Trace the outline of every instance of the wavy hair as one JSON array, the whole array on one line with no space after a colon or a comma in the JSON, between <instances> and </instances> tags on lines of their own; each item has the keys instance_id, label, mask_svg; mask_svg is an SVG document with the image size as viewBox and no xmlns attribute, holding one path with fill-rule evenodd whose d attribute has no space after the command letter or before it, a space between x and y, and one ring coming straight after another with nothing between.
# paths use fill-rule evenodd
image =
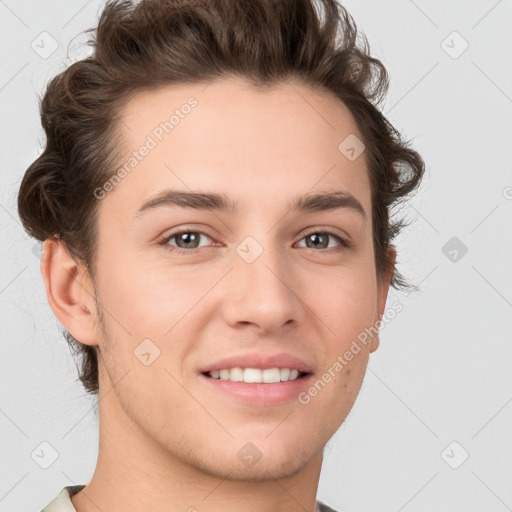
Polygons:
<instances>
[{"instance_id":1,"label":"wavy hair","mask_svg":"<svg viewBox=\"0 0 512 512\"><path fill-rule=\"evenodd\" d=\"M41 121L46 135L46 149L26 170L18 194L18 211L25 230L39 241L52 237L63 241L71 254L84 265L93 279L97 237L96 215L98 203L93 192L114 174L120 145L115 135L119 112L129 99L139 92L173 84L196 83L230 76L243 78L256 88L267 89L289 79L332 93L348 107L363 137L371 187L373 236L376 272L380 275L390 267L388 248L405 223L391 218L391 209L419 186L424 170L424 162L421 157L382 114L378 106L387 94L389 79L384 65L371 55L366 37L359 33L352 17L336 0L142 0L138 2L114 0L107 2L89 40L93 50L91 56L75 62L50 81L40 102ZM81 343L65 331L64 335L75 355L81 359L79 378L88 393L98 394L98 369L96 348ZM396 289L410 286L395 266L391 283Z\"/></svg>"}]
</instances>

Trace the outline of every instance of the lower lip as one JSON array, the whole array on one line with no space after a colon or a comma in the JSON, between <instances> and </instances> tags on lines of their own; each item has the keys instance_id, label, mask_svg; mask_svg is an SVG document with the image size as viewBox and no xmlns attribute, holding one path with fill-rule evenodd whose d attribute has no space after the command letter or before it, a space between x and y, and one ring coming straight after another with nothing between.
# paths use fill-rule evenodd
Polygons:
<instances>
[{"instance_id":1,"label":"lower lip","mask_svg":"<svg viewBox=\"0 0 512 512\"><path fill-rule=\"evenodd\" d=\"M298 395L310 386L313 376L311 373L292 381L286 381L278 383L250 383L210 378L203 374L199 375L206 383L214 389L241 402L259 406L268 406L284 404L293 400L298 400Z\"/></svg>"}]
</instances>

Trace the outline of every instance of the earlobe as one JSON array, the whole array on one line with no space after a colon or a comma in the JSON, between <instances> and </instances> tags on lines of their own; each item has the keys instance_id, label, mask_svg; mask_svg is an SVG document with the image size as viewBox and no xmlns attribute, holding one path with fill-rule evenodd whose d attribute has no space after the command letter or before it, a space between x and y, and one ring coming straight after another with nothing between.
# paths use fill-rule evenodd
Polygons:
<instances>
[{"instance_id":1,"label":"earlobe","mask_svg":"<svg viewBox=\"0 0 512 512\"><path fill-rule=\"evenodd\" d=\"M397 253L395 248L390 244L387 251L387 260L389 263L388 267L379 281L378 288L379 288L378 293L379 296L378 301L378 307L379 319L384 313L385 307L389 290L394 272L395 268L396 260Z\"/></svg>"},{"instance_id":2,"label":"earlobe","mask_svg":"<svg viewBox=\"0 0 512 512\"><path fill-rule=\"evenodd\" d=\"M377 335L372 338L370 346L370 353L372 353L377 350L378 346L379 348L380 342L379 335Z\"/></svg>"},{"instance_id":3,"label":"earlobe","mask_svg":"<svg viewBox=\"0 0 512 512\"><path fill-rule=\"evenodd\" d=\"M396 250L391 244L388 249L388 257L389 265L384 275L378 280L378 298L377 311L379 320L381 320L384 314L388 294L396 263ZM379 347L380 343L379 334L373 337L371 344L370 352L374 352Z\"/></svg>"},{"instance_id":4,"label":"earlobe","mask_svg":"<svg viewBox=\"0 0 512 512\"><path fill-rule=\"evenodd\" d=\"M41 261L41 272L44 282L49 305L57 318L64 327L77 341L89 345L96 345L96 334L94 318L91 312L95 310L94 291L91 281L84 266L77 263L70 254L64 242L53 239L46 239L43 246L43 257Z\"/></svg>"}]
</instances>

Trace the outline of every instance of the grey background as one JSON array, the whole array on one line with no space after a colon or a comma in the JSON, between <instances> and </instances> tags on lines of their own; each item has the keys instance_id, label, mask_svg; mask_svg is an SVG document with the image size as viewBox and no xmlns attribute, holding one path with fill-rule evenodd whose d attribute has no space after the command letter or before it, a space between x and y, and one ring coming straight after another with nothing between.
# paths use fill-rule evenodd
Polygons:
<instances>
[{"instance_id":1,"label":"grey background","mask_svg":"<svg viewBox=\"0 0 512 512\"><path fill-rule=\"evenodd\" d=\"M512 509L512 271L512 178L510 156L512 129L512 0L451 1L403 0L386 1L352 0L344 2L371 44L372 52L385 63L392 79L384 111L427 160L427 174L420 191L403 213L415 221L398 240L400 270L422 289L419 293L390 292L389 305L398 300L404 308L382 331L380 348L372 355L361 393L348 419L328 445L317 497L340 511L504 511ZM16 193L24 171L40 152L44 141L36 101L48 79L88 52L79 33L93 25L104 1L54 1L0 0L0 138L1 160L0 225L2 234L0 276L1 353L0 360L0 511L40 510L66 485L88 483L96 463L98 438L94 399L88 398L76 380L76 367L46 299L34 243L23 232L16 213ZM46 470L30 455L46 441L58 452L58 459ZM48 32L58 46L50 56L40 54L51 49L51 39L40 33ZM39 44L39 54L30 46ZM52 451L43 445L46 456Z\"/></svg>"}]
</instances>

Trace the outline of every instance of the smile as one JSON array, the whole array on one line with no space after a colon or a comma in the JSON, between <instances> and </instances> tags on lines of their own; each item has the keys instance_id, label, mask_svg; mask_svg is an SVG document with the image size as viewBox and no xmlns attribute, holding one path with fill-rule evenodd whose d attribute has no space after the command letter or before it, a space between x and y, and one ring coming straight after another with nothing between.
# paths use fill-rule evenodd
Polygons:
<instances>
[{"instance_id":1,"label":"smile","mask_svg":"<svg viewBox=\"0 0 512 512\"><path fill-rule=\"evenodd\" d=\"M227 380L235 382L256 383L276 383L295 380L307 374L296 369L284 368L273 368L267 369L234 367L230 369L225 369L206 372L207 376L214 379Z\"/></svg>"}]
</instances>

